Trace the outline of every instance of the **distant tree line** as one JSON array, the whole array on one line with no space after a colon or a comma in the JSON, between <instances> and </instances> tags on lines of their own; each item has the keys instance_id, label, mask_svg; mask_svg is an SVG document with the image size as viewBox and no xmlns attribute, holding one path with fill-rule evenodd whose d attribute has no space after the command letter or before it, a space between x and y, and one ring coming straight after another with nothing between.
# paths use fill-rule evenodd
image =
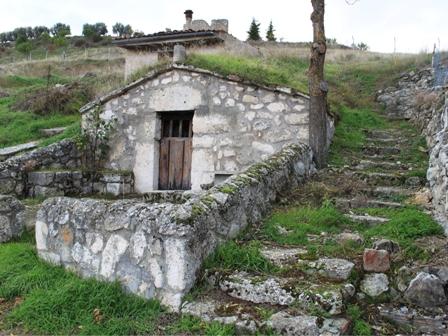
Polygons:
<instances>
[{"instance_id":1,"label":"distant tree line","mask_svg":"<svg viewBox=\"0 0 448 336\"><path fill-rule=\"evenodd\" d=\"M46 50L56 47L66 47L69 43L69 35L71 35L71 30L70 25L62 23L57 23L50 27L43 26L29 27L18 27L11 31L0 33L0 45L4 45L10 43L14 43L16 49L25 54L29 53L38 46L44 47ZM93 24L84 23L82 32L83 38L75 37L71 37L71 43L78 47L85 46L100 42L105 43L110 43L110 37L107 37L108 31L107 25L101 21ZM134 32L133 28L128 24L124 24L117 22L112 28L112 32L117 36L123 38L143 35L144 33L137 31Z\"/></svg>"}]
</instances>

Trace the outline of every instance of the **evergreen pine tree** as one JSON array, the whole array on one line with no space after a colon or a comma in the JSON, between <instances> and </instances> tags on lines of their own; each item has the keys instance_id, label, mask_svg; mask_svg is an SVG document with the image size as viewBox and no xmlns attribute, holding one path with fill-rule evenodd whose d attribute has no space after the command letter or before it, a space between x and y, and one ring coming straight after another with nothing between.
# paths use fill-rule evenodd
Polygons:
<instances>
[{"instance_id":1,"label":"evergreen pine tree","mask_svg":"<svg viewBox=\"0 0 448 336\"><path fill-rule=\"evenodd\" d=\"M266 33L266 38L268 41L272 41L275 42L276 40L276 36L275 38L274 32L275 30L273 26L272 21L271 21L269 25L268 29Z\"/></svg>"},{"instance_id":2,"label":"evergreen pine tree","mask_svg":"<svg viewBox=\"0 0 448 336\"><path fill-rule=\"evenodd\" d=\"M260 41L261 40L259 28L260 25L261 24L256 22L255 18L254 17L251 23L249 31L247 32L248 34L248 40L256 41Z\"/></svg>"}]
</instances>

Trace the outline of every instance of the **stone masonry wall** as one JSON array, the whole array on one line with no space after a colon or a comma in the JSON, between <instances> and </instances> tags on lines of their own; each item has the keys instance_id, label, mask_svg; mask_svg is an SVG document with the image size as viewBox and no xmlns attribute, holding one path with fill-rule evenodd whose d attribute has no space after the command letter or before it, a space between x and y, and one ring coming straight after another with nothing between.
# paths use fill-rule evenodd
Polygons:
<instances>
[{"instance_id":1,"label":"stone masonry wall","mask_svg":"<svg viewBox=\"0 0 448 336\"><path fill-rule=\"evenodd\" d=\"M41 148L32 151L16 157L13 157L0 163L0 194L11 194L19 196L25 196L27 179L27 172L43 168L62 168L66 169L79 167L80 163L80 154L74 142L70 140L63 140L63 141Z\"/></svg>"},{"instance_id":2,"label":"stone masonry wall","mask_svg":"<svg viewBox=\"0 0 448 336\"><path fill-rule=\"evenodd\" d=\"M219 182L221 176L228 176L242 171L257 162L280 150L284 145L298 142L309 143L309 101L307 96L293 92L289 89L271 89L224 78L209 72L181 66L177 66L166 71L143 79L109 98L99 99L104 102L102 117L106 119L116 118L117 126L110 138L111 151L105 168L116 170L132 170L135 177L135 187L137 192L146 192L158 189L159 141L161 137L161 114L176 111L194 111L193 124L193 145L191 179L192 190L199 190L203 187ZM88 107L83 110L84 116L89 112Z\"/></svg>"},{"instance_id":3,"label":"stone masonry wall","mask_svg":"<svg viewBox=\"0 0 448 336\"><path fill-rule=\"evenodd\" d=\"M133 200L111 201L87 199L52 198L45 201L38 212L36 226L36 239L39 256L48 261L75 271L85 277L93 277L109 281L119 280L127 290L146 298L156 298L174 310L179 309L182 298L192 287L203 261L221 242L234 237L249 224L261 220L268 212L279 194L295 187L314 172L311 150L306 144L288 146L268 159L252 166L243 173L233 176L223 183L199 194L182 204L163 203L149 204Z\"/></svg>"},{"instance_id":4,"label":"stone masonry wall","mask_svg":"<svg viewBox=\"0 0 448 336\"><path fill-rule=\"evenodd\" d=\"M427 173L427 177L433 197L432 201L435 211L435 217L444 228L448 235L448 173L447 169L448 165L448 87L433 87L434 78L431 69L424 69L424 70L403 75L399 80L395 87L391 87L379 92L378 100L384 104L386 108L386 112L393 117L403 117L408 118L418 127L426 138L429 149L429 167Z\"/></svg>"},{"instance_id":5,"label":"stone masonry wall","mask_svg":"<svg viewBox=\"0 0 448 336\"><path fill-rule=\"evenodd\" d=\"M114 172L109 173L105 172L97 172L93 177L91 172L77 170L67 171L42 170L27 173L26 195L30 197L42 196L46 197L59 196L64 196L94 194L110 194L116 196L126 195L134 192L134 182L132 174L128 173ZM93 185L92 183L92 177L94 180Z\"/></svg>"}]
</instances>

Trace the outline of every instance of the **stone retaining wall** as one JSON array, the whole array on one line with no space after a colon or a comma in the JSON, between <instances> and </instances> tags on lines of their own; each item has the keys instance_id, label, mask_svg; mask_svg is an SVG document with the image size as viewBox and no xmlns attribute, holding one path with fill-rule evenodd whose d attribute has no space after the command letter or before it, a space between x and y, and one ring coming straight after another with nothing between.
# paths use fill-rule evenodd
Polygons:
<instances>
[{"instance_id":1,"label":"stone retaining wall","mask_svg":"<svg viewBox=\"0 0 448 336\"><path fill-rule=\"evenodd\" d=\"M427 177L433 197L432 201L435 212L435 217L444 228L448 235L448 178L447 174L448 160L448 86L442 87L435 87L433 72L429 69L425 69L418 72L413 72L402 75L395 87L391 87L379 92L378 100L385 105L387 114L392 117L400 117L409 118L420 130L425 137L429 150L429 167L427 173Z\"/></svg>"},{"instance_id":2,"label":"stone retaining wall","mask_svg":"<svg viewBox=\"0 0 448 336\"><path fill-rule=\"evenodd\" d=\"M131 173L126 173L112 172L108 173L104 172L98 172L92 177L92 173L84 171L75 170L73 171L36 171L28 173L26 188L26 195L30 197L43 196L43 197L62 196L94 194L110 194L116 196L129 194L134 192L134 181ZM92 185L92 178L95 179Z\"/></svg>"},{"instance_id":3,"label":"stone retaining wall","mask_svg":"<svg viewBox=\"0 0 448 336\"><path fill-rule=\"evenodd\" d=\"M249 224L261 220L268 212L280 193L293 189L315 171L312 161L312 152L306 144L295 144L287 147L263 162L253 165L243 173L231 177L224 182L205 191L181 204L163 203L148 204L134 200L111 201L87 199L75 199L63 197L49 199L44 202L38 213L36 227L36 237L38 253L43 259L73 270L86 277L94 277L108 281L119 280L127 290L147 298L156 298L174 310L179 309L182 298L192 287L203 261L221 242L234 237Z\"/></svg>"},{"instance_id":4,"label":"stone retaining wall","mask_svg":"<svg viewBox=\"0 0 448 336\"><path fill-rule=\"evenodd\" d=\"M0 243L6 242L10 240L19 236L23 232L25 224L25 208L22 203L12 196L8 195L0 195Z\"/></svg>"},{"instance_id":5,"label":"stone retaining wall","mask_svg":"<svg viewBox=\"0 0 448 336\"><path fill-rule=\"evenodd\" d=\"M3 162L0 162L0 194L11 194L19 196L25 196L26 191L27 173L36 169L49 168L72 168L79 167L80 163L80 154L74 142L70 140L63 140L63 141L41 148L32 151L16 157L13 157Z\"/></svg>"}]
</instances>

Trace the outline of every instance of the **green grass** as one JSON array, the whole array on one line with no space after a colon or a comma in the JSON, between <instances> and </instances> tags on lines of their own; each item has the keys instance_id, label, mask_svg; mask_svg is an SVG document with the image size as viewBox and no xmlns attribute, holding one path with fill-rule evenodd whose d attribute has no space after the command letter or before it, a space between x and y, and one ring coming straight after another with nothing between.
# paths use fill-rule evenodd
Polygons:
<instances>
[{"instance_id":1,"label":"green grass","mask_svg":"<svg viewBox=\"0 0 448 336\"><path fill-rule=\"evenodd\" d=\"M386 128L386 123L382 117L368 109L354 109L343 107L339 110L341 119L336 128L332 145L330 149L330 156L329 160L331 164L340 166L348 163L352 157L360 152L365 144L366 136L362 129L377 129Z\"/></svg>"},{"instance_id":2,"label":"green grass","mask_svg":"<svg viewBox=\"0 0 448 336\"><path fill-rule=\"evenodd\" d=\"M26 331L48 334L133 334L152 333L158 317L164 312L158 301L146 300L124 293L118 283L104 283L94 280L81 280L75 275L65 271L61 268L48 265L37 258L34 248L28 243L11 243L0 246L0 297L10 300L20 296L25 300L11 312L7 318L6 327L14 327L18 325ZM94 309L99 309L103 318L97 323L94 318Z\"/></svg>"},{"instance_id":3,"label":"green grass","mask_svg":"<svg viewBox=\"0 0 448 336\"><path fill-rule=\"evenodd\" d=\"M175 323L169 326L167 330L169 334L191 334L196 335L219 336L226 336L235 335L236 332L234 326L228 325L223 325L216 322L208 323L204 322L198 318L188 315L184 315Z\"/></svg>"},{"instance_id":4,"label":"green grass","mask_svg":"<svg viewBox=\"0 0 448 336\"><path fill-rule=\"evenodd\" d=\"M40 129L58 127L69 126L80 121L80 115L66 115L54 114L46 116L38 116L29 112L14 112L10 110L9 105L11 102L11 97L6 98L0 99L0 123L2 126L0 129L0 147L4 147L27 142L34 140L42 139L42 136L39 131Z\"/></svg>"},{"instance_id":5,"label":"green grass","mask_svg":"<svg viewBox=\"0 0 448 336\"><path fill-rule=\"evenodd\" d=\"M362 336L368 336L372 335L372 330L368 323L363 320L361 316L364 316L364 312L361 310L359 306L355 305L352 304L347 307L347 315L349 316L353 323L353 329L352 331L353 335Z\"/></svg>"},{"instance_id":6,"label":"green grass","mask_svg":"<svg viewBox=\"0 0 448 336\"><path fill-rule=\"evenodd\" d=\"M263 237L281 244L290 245L295 245L308 244L307 234L318 235L322 232L335 233L340 233L345 227L349 227L352 223L348 218L344 217L342 213L329 204L324 204L321 208L305 207L294 207L275 211L265 222L262 231ZM279 231L279 226L291 232L284 234Z\"/></svg>"},{"instance_id":7,"label":"green grass","mask_svg":"<svg viewBox=\"0 0 448 336\"><path fill-rule=\"evenodd\" d=\"M260 250L261 243L257 241L253 241L242 243L238 243L234 241L230 241L219 246L215 252L205 260L204 265L205 268L237 269L243 271L267 273L275 272L277 268L261 255Z\"/></svg>"}]
</instances>

